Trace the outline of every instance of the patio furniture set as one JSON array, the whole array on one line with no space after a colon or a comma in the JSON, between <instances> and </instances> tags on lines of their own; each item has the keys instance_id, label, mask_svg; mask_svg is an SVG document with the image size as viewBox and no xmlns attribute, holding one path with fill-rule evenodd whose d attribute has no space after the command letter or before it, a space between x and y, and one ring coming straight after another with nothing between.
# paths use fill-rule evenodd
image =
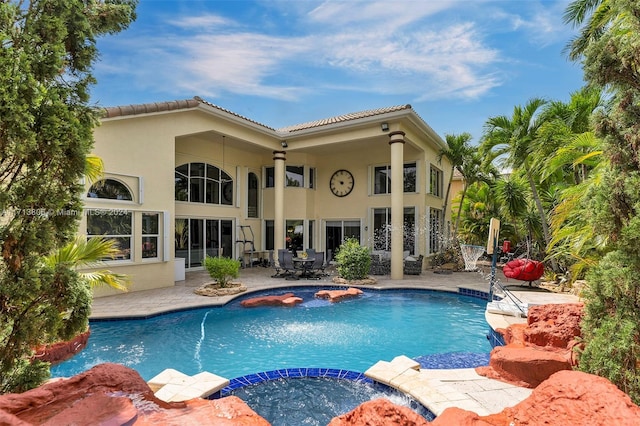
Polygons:
<instances>
[{"instance_id":1,"label":"patio furniture set","mask_svg":"<svg viewBox=\"0 0 640 426\"><path fill-rule=\"evenodd\" d=\"M319 279L324 276L329 276L325 271L327 264L324 252L317 252L312 249L307 249L304 253L307 255L300 255L296 256L291 252L285 249L278 249L278 262L275 266L276 272L272 277L274 278L299 279Z\"/></svg>"},{"instance_id":2,"label":"patio furniture set","mask_svg":"<svg viewBox=\"0 0 640 426\"><path fill-rule=\"evenodd\" d=\"M371 258L370 275L390 275L391 271L391 260L387 252L382 253L375 253L371 254ZM403 271L405 275L420 275L422 271L423 259L424 259L423 255L416 256L411 256L407 253L405 254L403 264Z\"/></svg>"}]
</instances>

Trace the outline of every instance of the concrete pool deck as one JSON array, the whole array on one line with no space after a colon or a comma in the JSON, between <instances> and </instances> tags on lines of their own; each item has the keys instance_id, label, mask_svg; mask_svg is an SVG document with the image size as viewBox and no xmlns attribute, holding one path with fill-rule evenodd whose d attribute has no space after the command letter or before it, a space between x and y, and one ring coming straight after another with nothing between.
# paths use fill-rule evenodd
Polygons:
<instances>
[{"instance_id":1,"label":"concrete pool deck","mask_svg":"<svg viewBox=\"0 0 640 426\"><path fill-rule=\"evenodd\" d=\"M367 375L411 395L438 416L445 408L456 407L473 411L480 415L497 413L526 399L532 390L480 376L472 368L439 370L427 369L416 369L414 365L407 365L406 360L401 357L396 360L380 360L367 371ZM272 268L255 267L242 269L238 281L247 286L248 291L235 296L211 297L195 295L194 289L211 280L206 271L187 272L185 281L176 282L175 287L126 293L94 299L91 319L143 318L183 309L223 305L237 297L255 291L302 286L336 286L332 279L336 275L334 270L328 269L329 275L316 280L291 280L270 277L275 273ZM361 288L388 289L399 288L426 289L458 293L459 287L488 293L490 269L488 265L479 265L478 272L455 272L447 274L439 274L429 270L423 271L421 275L405 275L404 280L391 280L389 276L376 276L376 284L359 286ZM505 278L499 268L496 274L496 280L506 287L522 302L532 304L563 303L574 303L580 301L577 296L555 293L534 287L528 287L527 283ZM485 313L486 320L493 329L504 328L513 323L526 323L526 318L497 314Z\"/></svg>"}]
</instances>

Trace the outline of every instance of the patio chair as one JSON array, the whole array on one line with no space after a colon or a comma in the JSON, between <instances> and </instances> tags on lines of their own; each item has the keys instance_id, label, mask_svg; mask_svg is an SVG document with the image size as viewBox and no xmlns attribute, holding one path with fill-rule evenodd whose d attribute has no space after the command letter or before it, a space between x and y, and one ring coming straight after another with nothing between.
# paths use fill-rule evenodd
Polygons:
<instances>
[{"instance_id":1,"label":"patio chair","mask_svg":"<svg viewBox=\"0 0 640 426\"><path fill-rule=\"evenodd\" d=\"M329 275L325 273L325 265L324 252L316 252L314 259L315 259L313 264L310 268L314 278L318 279L322 276L326 276Z\"/></svg>"},{"instance_id":2,"label":"patio chair","mask_svg":"<svg viewBox=\"0 0 640 426\"><path fill-rule=\"evenodd\" d=\"M273 251L270 251L270 258L271 264L274 268L276 272L271 278L277 278L282 277L287 273L283 266L284 264L284 253L289 251L285 249L278 249L278 261L276 264L273 260Z\"/></svg>"},{"instance_id":3,"label":"patio chair","mask_svg":"<svg viewBox=\"0 0 640 426\"><path fill-rule=\"evenodd\" d=\"M372 254L371 256L370 275L389 275L391 267L391 260L378 254Z\"/></svg>"},{"instance_id":4,"label":"patio chair","mask_svg":"<svg viewBox=\"0 0 640 426\"><path fill-rule=\"evenodd\" d=\"M419 255L418 257L413 260L409 259L404 259L404 274L409 275L420 275L422 271L423 255Z\"/></svg>"},{"instance_id":5,"label":"patio chair","mask_svg":"<svg viewBox=\"0 0 640 426\"><path fill-rule=\"evenodd\" d=\"M282 260L280 266L283 271L282 276L286 277L287 279L291 278L292 279L297 279L296 273L299 269L295 267L293 260L293 254L286 250L284 250Z\"/></svg>"}]
</instances>

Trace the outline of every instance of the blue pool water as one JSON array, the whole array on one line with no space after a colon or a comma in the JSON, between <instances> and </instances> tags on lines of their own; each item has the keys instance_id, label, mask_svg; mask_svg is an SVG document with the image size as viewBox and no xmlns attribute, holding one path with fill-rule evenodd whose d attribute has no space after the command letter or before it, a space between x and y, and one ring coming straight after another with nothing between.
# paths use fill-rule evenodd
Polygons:
<instances>
[{"instance_id":1,"label":"blue pool water","mask_svg":"<svg viewBox=\"0 0 640 426\"><path fill-rule=\"evenodd\" d=\"M144 379L148 380L166 368L174 368L190 376L204 370L230 379L261 371L299 367L320 367L364 371L379 360L390 360L399 354L414 358L427 355L455 352L485 354L491 350L486 334L489 328L484 317L484 301L472 297L432 291L406 290L366 291L363 296L333 304L313 297L318 288L297 288L293 290L273 290L264 294L280 294L291 291L304 299L304 303L295 307L270 307L242 308L238 299L223 307L191 310L162 315L144 320L132 320L91 322L92 333L87 346L81 353L52 369L53 377L72 376L103 362L121 363L138 371ZM256 297L255 293L245 297Z\"/></svg>"}]
</instances>

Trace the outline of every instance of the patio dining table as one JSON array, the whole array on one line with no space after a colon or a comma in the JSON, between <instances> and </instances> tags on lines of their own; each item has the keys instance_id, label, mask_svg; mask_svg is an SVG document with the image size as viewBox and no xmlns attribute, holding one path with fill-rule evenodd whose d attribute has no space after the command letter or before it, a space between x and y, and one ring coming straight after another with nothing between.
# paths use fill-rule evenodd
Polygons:
<instances>
[{"instance_id":1,"label":"patio dining table","mask_svg":"<svg viewBox=\"0 0 640 426\"><path fill-rule=\"evenodd\" d=\"M300 278L313 278L313 274L311 269L315 261L315 257L308 257L304 258L298 257L293 257L294 266L295 265L299 268L301 272L300 274Z\"/></svg>"}]
</instances>

